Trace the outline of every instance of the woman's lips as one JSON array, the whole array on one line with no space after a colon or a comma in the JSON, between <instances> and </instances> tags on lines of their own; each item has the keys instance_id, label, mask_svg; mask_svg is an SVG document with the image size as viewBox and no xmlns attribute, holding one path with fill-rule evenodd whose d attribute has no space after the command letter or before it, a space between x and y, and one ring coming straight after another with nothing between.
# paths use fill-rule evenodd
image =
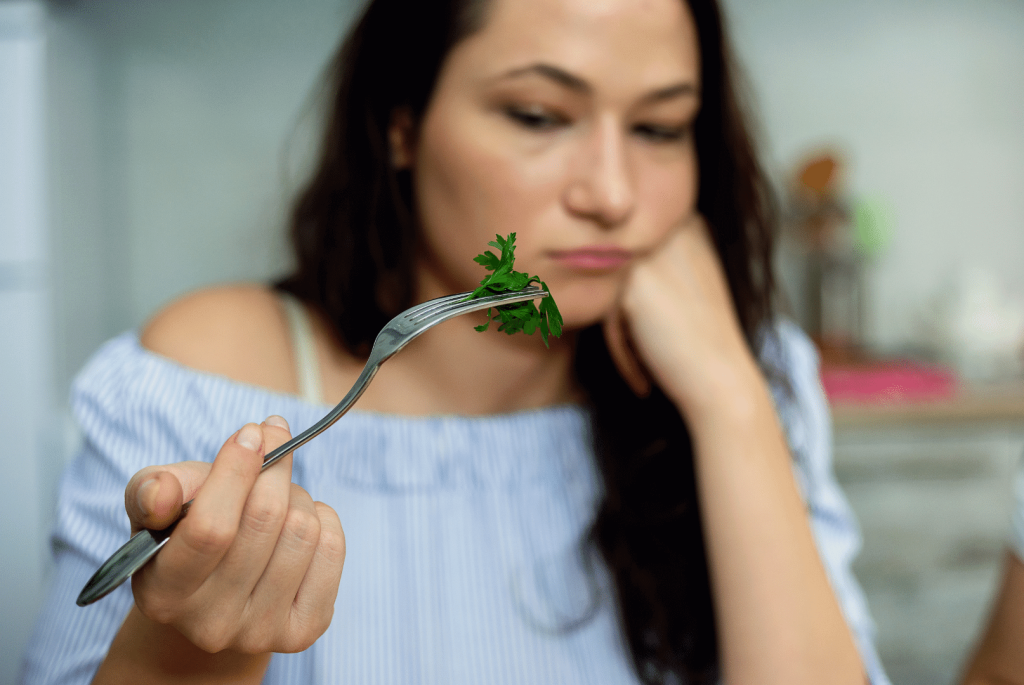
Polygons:
<instances>
[{"instance_id":1,"label":"woman's lips","mask_svg":"<svg viewBox=\"0 0 1024 685\"><path fill-rule=\"evenodd\" d=\"M552 258L559 263L569 268L585 270L611 270L619 268L632 259L633 252L615 247L591 247L572 250L558 251L551 253Z\"/></svg>"}]
</instances>

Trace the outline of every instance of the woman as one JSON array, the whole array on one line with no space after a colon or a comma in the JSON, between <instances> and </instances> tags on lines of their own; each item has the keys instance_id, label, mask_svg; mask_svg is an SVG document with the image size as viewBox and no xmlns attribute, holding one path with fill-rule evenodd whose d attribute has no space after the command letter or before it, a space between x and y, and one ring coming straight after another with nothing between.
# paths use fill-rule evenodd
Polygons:
<instances>
[{"instance_id":1,"label":"woman","mask_svg":"<svg viewBox=\"0 0 1024 685\"><path fill-rule=\"evenodd\" d=\"M840 591L874 682L885 682L870 645L862 602L846 566L856 542L847 511L828 470L827 421L809 345L790 327L772 328L769 214L762 182L733 95L717 7L712 1L506 0L447 2L380 0L370 6L335 63L330 118L318 168L296 205L291 228L298 268L277 287L303 303L294 314L278 292L255 287L224 288L190 296L159 314L140 335L118 339L99 354L77 383L77 404L91 443L67 478L68 513L61 521L61 580L30 656L30 673L42 672L48 649L68 655L64 670L100 682L187 679L192 682L692 682L863 683L865 669L829 579ZM310 425L351 386L374 334L392 314L417 301L470 289L483 275L472 259L495 234L518 233L518 268L542 275L558 299L568 333L548 350L536 339L477 333L465 319L438 326L385 365L354 411L324 436L257 478L260 456L288 439L289 427ZM184 499L196 502L158 558L118 594L78 613L64 608L98 562L128 533L108 500L130 476L124 500L133 528L166 526ZM314 404L294 401L302 377ZM776 413L776 400L795 450L792 457ZM779 389L774 400L758 357ZM809 509L828 570L816 550ZM216 454L213 464L182 461Z\"/></svg>"}]
</instances>

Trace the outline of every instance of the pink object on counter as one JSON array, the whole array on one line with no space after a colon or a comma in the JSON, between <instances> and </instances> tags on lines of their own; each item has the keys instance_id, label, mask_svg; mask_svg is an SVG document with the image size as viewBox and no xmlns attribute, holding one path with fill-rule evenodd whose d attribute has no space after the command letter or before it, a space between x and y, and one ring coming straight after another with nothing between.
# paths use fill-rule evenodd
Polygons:
<instances>
[{"instance_id":1,"label":"pink object on counter","mask_svg":"<svg viewBox=\"0 0 1024 685\"><path fill-rule=\"evenodd\" d=\"M956 375L945 367L925 365L913 362L887 362L875 364L842 366L822 366L821 377L826 394L831 402L853 402L876 403L924 401L948 399L954 395L957 387Z\"/></svg>"}]
</instances>

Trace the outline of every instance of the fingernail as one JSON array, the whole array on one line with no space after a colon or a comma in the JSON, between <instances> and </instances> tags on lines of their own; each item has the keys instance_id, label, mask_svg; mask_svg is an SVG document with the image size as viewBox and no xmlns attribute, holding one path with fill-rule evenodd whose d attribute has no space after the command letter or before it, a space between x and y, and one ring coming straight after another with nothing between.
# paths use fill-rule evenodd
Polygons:
<instances>
[{"instance_id":1,"label":"fingernail","mask_svg":"<svg viewBox=\"0 0 1024 685\"><path fill-rule=\"evenodd\" d=\"M262 432L259 427L253 424L246 424L238 433L235 438L236 443L252 451L258 451L262 444Z\"/></svg>"},{"instance_id":2,"label":"fingernail","mask_svg":"<svg viewBox=\"0 0 1024 685\"><path fill-rule=\"evenodd\" d=\"M140 511L144 513L151 513L147 503L151 500L155 500L159 485L158 479L154 477L146 480L137 488L137 501Z\"/></svg>"},{"instance_id":3,"label":"fingernail","mask_svg":"<svg viewBox=\"0 0 1024 685\"><path fill-rule=\"evenodd\" d=\"M270 415L265 421L266 424L269 425L282 428L286 430L290 430L288 422L282 417L277 415Z\"/></svg>"}]
</instances>

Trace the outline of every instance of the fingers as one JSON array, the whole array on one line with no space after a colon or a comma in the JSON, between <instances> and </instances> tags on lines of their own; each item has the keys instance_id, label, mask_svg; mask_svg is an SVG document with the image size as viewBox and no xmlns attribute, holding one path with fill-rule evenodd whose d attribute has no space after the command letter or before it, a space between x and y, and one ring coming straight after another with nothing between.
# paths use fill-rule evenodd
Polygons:
<instances>
[{"instance_id":1,"label":"fingers","mask_svg":"<svg viewBox=\"0 0 1024 685\"><path fill-rule=\"evenodd\" d=\"M728 386L749 381L757 365L748 343L733 301L727 277L710 230L698 214L678 226L660 248L633 266L626 280L618 306L628 323L626 339L661 390L686 413L708 405L708 398L728 392ZM628 358L621 351L630 347L620 345L612 354L623 375L629 378ZM616 331L606 330L614 344Z\"/></svg>"},{"instance_id":2,"label":"fingers","mask_svg":"<svg viewBox=\"0 0 1024 685\"><path fill-rule=\"evenodd\" d=\"M734 306L722 263L709 228L701 215L696 214L674 234L672 241L676 250L669 255L669 262L683 264L699 284L701 293L724 311L733 312Z\"/></svg>"},{"instance_id":3,"label":"fingers","mask_svg":"<svg viewBox=\"0 0 1024 685\"><path fill-rule=\"evenodd\" d=\"M648 397L652 387L651 375L641 359L633 334L646 332L647 326L636 332L632 326L634 316L639 308L638 299L642 301L655 300L654 309L660 309L662 305L656 298L638 296L636 291L649 292L650 272L666 268L671 271L677 271L682 261L676 253L680 250L680 243L691 242L707 242L710 246L710 238L703 217L695 211L668 234L661 245L635 266L620 295L618 303L603 322L603 331L607 348L620 375L635 394L640 397ZM666 289L659 283L653 290L659 297L665 295Z\"/></svg>"},{"instance_id":4,"label":"fingers","mask_svg":"<svg viewBox=\"0 0 1024 685\"><path fill-rule=\"evenodd\" d=\"M140 471L130 485L125 497L135 500L129 507L133 521L148 521L180 508L180 500L196 491L189 515L183 518L161 554L133 577L132 586L139 609L150 619L173 626L201 649L214 652L230 647L251 653L271 651L297 652L310 646L330 625L345 555L344 534L336 513L324 504L314 502L307 492L291 482L292 459L289 455L260 476L264 455L290 439L286 421L272 416L261 425L248 424L224 444L212 465L176 465Z\"/></svg>"},{"instance_id":5,"label":"fingers","mask_svg":"<svg viewBox=\"0 0 1024 685\"><path fill-rule=\"evenodd\" d=\"M289 514L292 488L291 478L292 468L292 456L288 455L259 476L249 493L242 511L236 536L222 560L210 577L209 584L219 587L226 586L237 588L247 597L255 586L273 552ZM269 453L288 440L291 435L282 417L272 416L261 426L265 439L265 452Z\"/></svg>"},{"instance_id":6,"label":"fingers","mask_svg":"<svg viewBox=\"0 0 1024 685\"><path fill-rule=\"evenodd\" d=\"M248 613L256 616L269 617L271 624L280 627L282 633L286 634L293 601L315 554L321 533L321 523L312 499L308 493L297 485L292 485L287 515L275 548L251 596ZM243 649L258 649L260 645L245 645Z\"/></svg>"},{"instance_id":7,"label":"fingers","mask_svg":"<svg viewBox=\"0 0 1024 685\"><path fill-rule=\"evenodd\" d=\"M182 520L162 555L187 563L203 576L208 574L227 550L237 533L242 510L260 471L264 449L263 431L258 424L247 424L225 443L215 459L209 475L193 501L188 517Z\"/></svg>"},{"instance_id":8,"label":"fingers","mask_svg":"<svg viewBox=\"0 0 1024 685\"><path fill-rule=\"evenodd\" d=\"M332 508L321 502L314 502L315 510L320 523L320 536L312 559L291 606L290 625L292 635L298 638L287 651L300 651L305 649L324 633L330 624L333 614L346 554L346 541L340 520Z\"/></svg>"},{"instance_id":9,"label":"fingers","mask_svg":"<svg viewBox=\"0 0 1024 685\"><path fill-rule=\"evenodd\" d=\"M161 530L174 522L177 518L182 504L192 498L208 475L211 465L204 462L183 462L171 465L146 467L134 475L127 485L125 492L125 508L130 520L133 534L142 528Z\"/></svg>"},{"instance_id":10,"label":"fingers","mask_svg":"<svg viewBox=\"0 0 1024 685\"><path fill-rule=\"evenodd\" d=\"M207 477L195 495L189 514L182 520L162 551L136 578L140 587L144 587L150 577L159 577L166 595L188 596L195 592L219 563L232 544L238 531L243 508L260 472L265 448L264 429L258 424L247 424L230 438L222 447L209 470Z\"/></svg>"}]
</instances>

